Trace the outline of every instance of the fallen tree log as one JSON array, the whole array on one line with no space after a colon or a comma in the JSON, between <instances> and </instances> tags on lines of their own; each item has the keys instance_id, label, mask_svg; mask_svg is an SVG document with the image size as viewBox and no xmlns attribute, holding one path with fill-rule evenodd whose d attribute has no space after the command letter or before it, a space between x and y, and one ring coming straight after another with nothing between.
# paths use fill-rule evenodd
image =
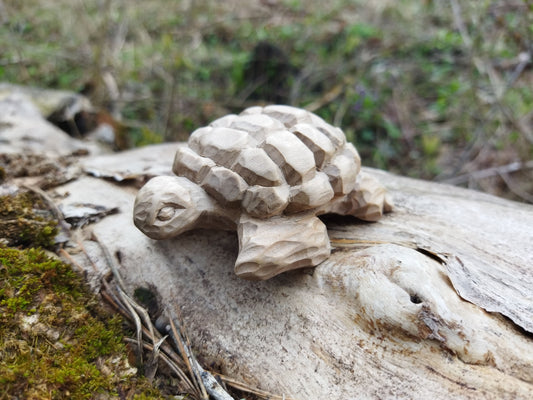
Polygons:
<instances>
[{"instance_id":1,"label":"fallen tree log","mask_svg":"<svg viewBox=\"0 0 533 400\"><path fill-rule=\"evenodd\" d=\"M92 207L119 210L86 220L83 226L72 229L69 252L96 287L109 268L97 239L113 256L130 294L142 287L157 295L161 325L166 314L181 314L201 364L266 391L299 399L407 398L462 399L532 398L533 390L533 207L454 187L400 177L374 170L367 170L387 187L395 201L395 210L375 223L363 223L353 218L325 217L334 254L315 268L293 271L264 282L250 282L237 278L232 270L238 250L235 233L197 230L169 240L153 241L137 230L132 223L132 205L140 183L153 175L169 173L175 149L182 144L164 144L112 155L80 157L77 164L85 173L69 182L48 190L48 194L67 217ZM21 184L26 177L11 182Z\"/></svg>"}]
</instances>

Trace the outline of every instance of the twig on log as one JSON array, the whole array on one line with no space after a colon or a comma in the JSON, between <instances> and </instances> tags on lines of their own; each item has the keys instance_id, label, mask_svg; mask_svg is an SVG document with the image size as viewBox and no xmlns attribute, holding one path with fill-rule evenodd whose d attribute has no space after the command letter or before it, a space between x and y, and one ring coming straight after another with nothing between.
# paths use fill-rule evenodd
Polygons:
<instances>
[{"instance_id":1,"label":"twig on log","mask_svg":"<svg viewBox=\"0 0 533 400\"><path fill-rule=\"evenodd\" d=\"M153 382L158 369L159 359L161 354L160 349L161 345L164 343L168 336L166 335L160 339L153 345L152 353L151 357L147 360L145 368L145 375L150 382Z\"/></svg>"},{"instance_id":2,"label":"twig on log","mask_svg":"<svg viewBox=\"0 0 533 400\"><path fill-rule=\"evenodd\" d=\"M180 358L174 354L172 347L167 345L165 340L168 336L162 337L154 327L147 311L127 295L124 288L121 284L123 281L106 247L93 234L93 239L99 244L106 258L106 260L117 282L113 290L105 278L103 281L103 286L106 291L101 291L102 296L116 309L133 323L136 327L136 340L128 340L136 343L140 351L139 354L142 354L142 349L149 348L152 354L149 360L150 365L145 367L145 371L148 378L155 376L158 360L162 358L180 380L181 386L180 391L188 393L196 399L203 399L199 394L197 389L183 371L179 364ZM151 343L144 342L143 337L147 338ZM85 252L86 256L91 260L90 256Z\"/></svg>"},{"instance_id":3,"label":"twig on log","mask_svg":"<svg viewBox=\"0 0 533 400\"><path fill-rule=\"evenodd\" d=\"M280 396L255 388L253 388L247 385L237 381L229 377L217 373L217 377L221 379L225 383L230 386L243 392L249 393L267 400L297 400L295 399L284 395Z\"/></svg>"},{"instance_id":4,"label":"twig on log","mask_svg":"<svg viewBox=\"0 0 533 400\"><path fill-rule=\"evenodd\" d=\"M194 393L194 387L192 383L184 373L182 369L180 368L171 355L169 355L167 350L159 354L159 359L163 361L176 375L180 379L185 383L185 387L183 388L182 393L184 392L192 394L195 398L197 397ZM148 351L153 352L154 350L154 346L148 343L143 341L143 348ZM136 340L129 338L125 338L125 341L131 343L136 343Z\"/></svg>"},{"instance_id":5,"label":"twig on log","mask_svg":"<svg viewBox=\"0 0 533 400\"><path fill-rule=\"evenodd\" d=\"M114 258L112 257L107 248L93 233L92 237L93 239L100 247L101 248L107 263L114 276L117 281L119 287L124 288L125 288L125 285L119 272Z\"/></svg>"},{"instance_id":6,"label":"twig on log","mask_svg":"<svg viewBox=\"0 0 533 400\"><path fill-rule=\"evenodd\" d=\"M205 388L204 384L197 367L197 363L188 345L183 338L181 329L177 329L175 321L178 319L175 318L171 318L170 321L169 335L173 341L182 357L189 371L190 376L193 378L193 382L198 390L202 395L202 399L208 399L207 389ZM181 327L181 324L178 324L178 327Z\"/></svg>"},{"instance_id":7,"label":"twig on log","mask_svg":"<svg viewBox=\"0 0 533 400\"><path fill-rule=\"evenodd\" d=\"M102 249L103 253L117 283L115 289L118 295L121 306L126 310L129 317L134 323L136 328L137 344L139 352L139 356L142 363L142 349L144 348L143 333L144 326L145 335L152 343L152 364L157 360L160 355L159 348L163 344L164 339L157 340L157 335L147 311L126 294L123 281L114 259L111 256L107 248L93 235L94 239ZM212 375L203 370L193 355L189 345L184 342L184 333L181 329L177 330L172 319L170 325L172 329L170 336L178 347L179 352L188 368L192 381L187 380L193 393L201 400L209 400L208 391L215 400L232 400L231 396L224 391L226 397L221 397L222 389L217 381L215 386L209 379ZM203 383L205 379L210 385L216 389L207 390ZM181 373L177 373L178 376L182 377L187 375ZM104 286L109 290L109 285ZM194 361L191 366L190 360ZM176 366L175 371L180 368Z\"/></svg>"},{"instance_id":8,"label":"twig on log","mask_svg":"<svg viewBox=\"0 0 533 400\"><path fill-rule=\"evenodd\" d=\"M234 398L229 395L222 387L212 374L202 369L202 367L195 361L197 365L198 369L202 371L200 376L206 389L210 395L214 400L234 400Z\"/></svg>"},{"instance_id":9,"label":"twig on log","mask_svg":"<svg viewBox=\"0 0 533 400\"><path fill-rule=\"evenodd\" d=\"M135 325L136 331L137 341L138 355L140 363L143 361L142 356L142 326L140 318L133 307L125 298L125 293L121 290L119 286L117 285L116 289L123 302L129 313Z\"/></svg>"}]
</instances>

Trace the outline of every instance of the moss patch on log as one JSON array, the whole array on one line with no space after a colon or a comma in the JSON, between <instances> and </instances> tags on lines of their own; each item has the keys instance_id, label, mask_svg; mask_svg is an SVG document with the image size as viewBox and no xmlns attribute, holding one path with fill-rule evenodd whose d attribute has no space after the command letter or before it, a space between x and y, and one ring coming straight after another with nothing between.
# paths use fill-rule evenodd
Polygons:
<instances>
[{"instance_id":1,"label":"moss patch on log","mask_svg":"<svg viewBox=\"0 0 533 400\"><path fill-rule=\"evenodd\" d=\"M122 319L105 311L96 297L88 291L79 275L58 259L50 258L43 250L35 249L22 250L0 247L0 384L5 398L58 399L118 398L164 398L159 391L153 388L145 378L137 375L137 370L128 363L128 350L125 344Z\"/></svg>"},{"instance_id":2,"label":"moss patch on log","mask_svg":"<svg viewBox=\"0 0 533 400\"><path fill-rule=\"evenodd\" d=\"M51 248L54 244L54 239L57 232L57 223L39 195L32 192L19 192L15 195L0 196L0 243L9 246L29 246Z\"/></svg>"}]
</instances>

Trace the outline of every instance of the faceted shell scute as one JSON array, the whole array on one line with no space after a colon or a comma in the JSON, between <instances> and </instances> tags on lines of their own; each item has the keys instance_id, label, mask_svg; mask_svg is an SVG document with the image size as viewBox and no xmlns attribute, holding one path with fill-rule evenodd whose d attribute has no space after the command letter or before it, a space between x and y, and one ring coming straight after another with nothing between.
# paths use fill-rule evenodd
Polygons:
<instances>
[{"instance_id":1,"label":"faceted shell scute","mask_svg":"<svg viewBox=\"0 0 533 400\"><path fill-rule=\"evenodd\" d=\"M250 107L238 115L232 114L213 121L209 126L198 129L191 134L188 144L189 148L178 148L172 169L176 175L185 177L199 185L221 204L230 207L242 207L243 211L254 217L265 218L283 213L290 214L322 206L338 196L344 196L354 190L360 167L359 155L351 143L347 143L343 131L327 123L321 118L305 110L285 105L273 105L264 107Z\"/></svg>"}]
</instances>

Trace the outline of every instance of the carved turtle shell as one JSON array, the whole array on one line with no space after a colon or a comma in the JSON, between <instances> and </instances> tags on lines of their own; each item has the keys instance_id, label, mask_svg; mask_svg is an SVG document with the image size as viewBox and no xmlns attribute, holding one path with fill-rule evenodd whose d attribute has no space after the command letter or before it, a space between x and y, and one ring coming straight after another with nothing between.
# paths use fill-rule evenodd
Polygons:
<instances>
[{"instance_id":1,"label":"carved turtle shell","mask_svg":"<svg viewBox=\"0 0 533 400\"><path fill-rule=\"evenodd\" d=\"M257 218L265 218L282 214L290 214L323 206L334 198L346 195L354 189L361 164L360 158L354 146L346 141L344 133L314 114L302 109L281 105L273 105L264 107L250 107L238 115L228 115L212 122L209 126L200 128L192 133L188 142L189 147L182 147L177 151L173 166L173 172L196 183L223 206L233 208L240 207L250 215Z\"/></svg>"}]
</instances>

